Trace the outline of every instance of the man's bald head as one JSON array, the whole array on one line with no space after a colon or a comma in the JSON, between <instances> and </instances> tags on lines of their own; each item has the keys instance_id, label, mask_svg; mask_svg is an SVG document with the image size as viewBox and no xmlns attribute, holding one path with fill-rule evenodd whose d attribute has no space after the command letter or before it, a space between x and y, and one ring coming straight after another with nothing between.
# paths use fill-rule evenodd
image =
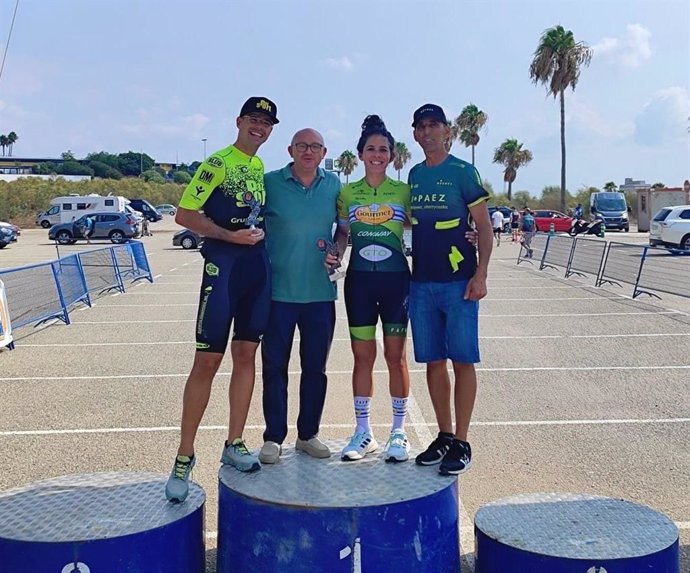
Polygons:
<instances>
[{"instance_id":1,"label":"man's bald head","mask_svg":"<svg viewBox=\"0 0 690 573\"><path fill-rule=\"evenodd\" d=\"M310 128L306 128L300 130L295 133L291 141L291 145L301 141L309 143L316 142L321 143L321 145L324 145L324 140L321 134L317 130Z\"/></svg>"},{"instance_id":2,"label":"man's bald head","mask_svg":"<svg viewBox=\"0 0 690 573\"><path fill-rule=\"evenodd\" d=\"M291 145L288 148L288 152L293 159L294 163L294 168L304 175L313 176L326 154L327 150L324 144L324 139L318 131L310 128L306 128L296 132L292 139Z\"/></svg>"}]
</instances>

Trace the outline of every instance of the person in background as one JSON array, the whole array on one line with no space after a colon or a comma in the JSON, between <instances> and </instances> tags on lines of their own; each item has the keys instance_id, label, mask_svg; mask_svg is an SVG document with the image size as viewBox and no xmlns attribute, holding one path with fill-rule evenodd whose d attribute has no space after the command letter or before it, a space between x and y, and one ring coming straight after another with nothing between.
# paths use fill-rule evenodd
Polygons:
<instances>
[{"instance_id":1,"label":"person in background","mask_svg":"<svg viewBox=\"0 0 690 573\"><path fill-rule=\"evenodd\" d=\"M531 246L531 242L536 230L536 223L532 212L529 208L525 208L522 216L521 227L522 233L523 235L522 244L526 250L527 258L533 258L533 250Z\"/></svg>"},{"instance_id":2,"label":"person in background","mask_svg":"<svg viewBox=\"0 0 690 573\"><path fill-rule=\"evenodd\" d=\"M493 234L496 241L496 247L499 247L501 242L501 235L504 223L503 216L502 212L497 208L491 215L491 219L493 230Z\"/></svg>"},{"instance_id":3,"label":"person in background","mask_svg":"<svg viewBox=\"0 0 690 573\"><path fill-rule=\"evenodd\" d=\"M519 241L520 216L519 212L515 206L511 206L510 223L512 234L512 242L515 243Z\"/></svg>"}]
</instances>

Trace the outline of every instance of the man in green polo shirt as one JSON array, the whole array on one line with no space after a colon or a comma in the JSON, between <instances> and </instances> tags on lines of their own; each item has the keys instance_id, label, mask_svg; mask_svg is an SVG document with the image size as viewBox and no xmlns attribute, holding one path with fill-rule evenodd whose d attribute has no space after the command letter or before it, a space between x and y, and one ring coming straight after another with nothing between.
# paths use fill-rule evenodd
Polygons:
<instances>
[{"instance_id":1,"label":"man in green polo shirt","mask_svg":"<svg viewBox=\"0 0 690 573\"><path fill-rule=\"evenodd\" d=\"M314 129L302 129L295 134L288 149L293 161L281 169L265 175L266 204L265 208L266 244L272 267L272 298L269 321L262 342L263 408L266 424L264 443L259 456L262 463L278 462L287 433L288 367L295 329L299 328L301 367L299 415L297 421L298 438L295 447L314 457L325 458L331 455L329 448L317 438L325 400L327 383L326 365L335 327L335 312L336 286L330 279L324 263L326 253L321 249L333 241L333 231L336 218L336 201L341 185L337 176L318 167L327 152L322 136Z\"/></svg>"}]
</instances>

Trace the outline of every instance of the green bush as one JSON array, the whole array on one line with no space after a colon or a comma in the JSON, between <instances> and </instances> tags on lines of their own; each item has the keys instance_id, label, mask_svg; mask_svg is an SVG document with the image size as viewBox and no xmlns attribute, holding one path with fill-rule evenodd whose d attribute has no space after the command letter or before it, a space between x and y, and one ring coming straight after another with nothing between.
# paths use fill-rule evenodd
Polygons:
<instances>
[{"instance_id":1,"label":"green bush","mask_svg":"<svg viewBox=\"0 0 690 573\"><path fill-rule=\"evenodd\" d=\"M24 178L11 182L0 181L0 220L13 222L22 226L33 226L36 214L49 208L50 200L59 196L95 194L105 196L110 194L125 197L129 199L138 198L146 199L154 205L166 203L177 205L185 186L172 183L150 183L138 178L124 178L120 180L102 179L88 181L72 182L59 177L54 180L45 180L34 178Z\"/></svg>"}]
</instances>

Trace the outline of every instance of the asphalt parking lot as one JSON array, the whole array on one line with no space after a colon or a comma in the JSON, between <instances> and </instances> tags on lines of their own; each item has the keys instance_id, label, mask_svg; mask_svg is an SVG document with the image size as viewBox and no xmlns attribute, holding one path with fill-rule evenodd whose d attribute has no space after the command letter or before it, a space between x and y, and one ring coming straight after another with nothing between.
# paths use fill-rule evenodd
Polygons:
<instances>
[{"instance_id":1,"label":"asphalt parking lot","mask_svg":"<svg viewBox=\"0 0 690 573\"><path fill-rule=\"evenodd\" d=\"M605 495L645 504L662 511L678 524L682 548L681 571L690 571L690 300L663 295L662 300L629 298L632 288L594 288L593 279L563 278L563 273L515 263L518 246L506 242L494 251L490 269L489 295L481 306L480 328L482 360L479 370L479 393L470 435L474 456L472 470L460 478L463 571L473 571L472 517L481 505L508 495L531 492L572 492ZM156 281L129 286L125 294L101 296L92 307L72 312L72 325L54 324L34 331L25 327L17 332L16 349L0 353L0 459L4 459L0 490L59 475L99 471L169 471L176 448L182 389L194 355L193 330L202 267L199 253L171 247L173 224L168 217L151 227L155 236L143 240ZM197 440L198 463L193 478L207 490L206 519L209 571L214 571L218 462L227 422L227 389L231 364L225 359ZM353 427L350 380L352 364L344 305L338 301L335 339L329 363L329 388L321 436L327 439L345 439ZM408 352L412 385L408 431L414 449L425 444L437 432L422 365L414 362L410 345ZM0 254L2 268L53 259L57 251L44 230L30 229ZM391 419L385 365L380 357L375 370L375 396L372 415L377 437L384 441ZM259 375L245 435L249 447L261 447L262 420ZM606 239L644 242L639 234L610 234ZM289 370L294 384L300 376L297 352ZM290 394L293 422L297 411L295 387ZM60 247L63 255L88 246ZM296 438L293 425L288 442Z\"/></svg>"}]
</instances>

